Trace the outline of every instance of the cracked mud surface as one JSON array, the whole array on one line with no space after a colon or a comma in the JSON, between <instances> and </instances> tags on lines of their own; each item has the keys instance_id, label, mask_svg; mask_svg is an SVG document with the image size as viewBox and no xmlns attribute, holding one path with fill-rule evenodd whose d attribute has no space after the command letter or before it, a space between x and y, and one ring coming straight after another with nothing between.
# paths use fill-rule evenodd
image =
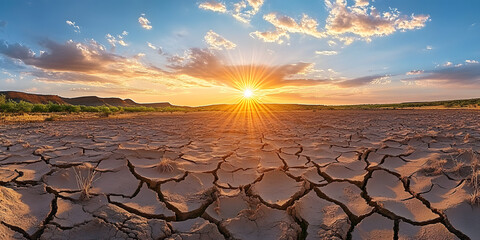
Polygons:
<instances>
[{"instance_id":1,"label":"cracked mud surface","mask_svg":"<svg viewBox=\"0 0 480 240\"><path fill-rule=\"evenodd\" d=\"M480 207L470 205L472 162L480 148L480 112L448 110L350 111L281 112L268 116L216 113L163 114L122 119L106 119L83 121L32 123L0 126L0 239L474 239L480 235ZM88 198L83 197L75 178L86 165L96 170Z\"/></svg>"}]
</instances>

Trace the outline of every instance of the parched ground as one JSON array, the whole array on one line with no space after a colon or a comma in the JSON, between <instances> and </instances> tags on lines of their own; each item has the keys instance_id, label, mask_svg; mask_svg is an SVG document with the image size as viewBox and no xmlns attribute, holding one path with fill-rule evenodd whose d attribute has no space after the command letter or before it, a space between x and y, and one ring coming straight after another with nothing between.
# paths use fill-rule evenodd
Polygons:
<instances>
[{"instance_id":1,"label":"parched ground","mask_svg":"<svg viewBox=\"0 0 480 240\"><path fill-rule=\"evenodd\" d=\"M219 112L163 114L116 119L103 119L0 125L0 239L318 239L474 239L480 237L480 206L473 204L476 184L480 168L480 111L460 110L401 110L252 113L227 114ZM88 196L80 191L79 180L93 176Z\"/></svg>"}]
</instances>

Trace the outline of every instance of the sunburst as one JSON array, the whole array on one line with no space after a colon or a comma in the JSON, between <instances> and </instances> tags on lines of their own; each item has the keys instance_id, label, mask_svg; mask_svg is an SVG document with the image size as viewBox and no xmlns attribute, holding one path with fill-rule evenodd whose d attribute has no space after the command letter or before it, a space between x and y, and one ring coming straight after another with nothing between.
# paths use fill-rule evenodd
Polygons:
<instances>
[{"instance_id":1,"label":"sunburst","mask_svg":"<svg viewBox=\"0 0 480 240\"><path fill-rule=\"evenodd\" d=\"M253 90L252 90L248 88L244 90L243 93L243 98L248 99L250 99L254 97L254 94Z\"/></svg>"}]
</instances>

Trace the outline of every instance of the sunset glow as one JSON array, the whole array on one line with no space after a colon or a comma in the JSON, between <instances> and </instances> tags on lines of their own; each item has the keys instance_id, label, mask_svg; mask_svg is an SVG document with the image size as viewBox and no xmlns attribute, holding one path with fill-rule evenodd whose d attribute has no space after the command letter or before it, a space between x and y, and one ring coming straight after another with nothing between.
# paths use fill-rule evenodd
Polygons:
<instances>
[{"instance_id":1,"label":"sunset glow","mask_svg":"<svg viewBox=\"0 0 480 240\"><path fill-rule=\"evenodd\" d=\"M270 1L266 0L190 1L168 1L122 1L83 1L74 3L61 1L5 1L0 9L0 89L42 94L53 94L65 97L92 96L130 98L139 103L169 102L175 105L195 106L239 102L239 98L255 98L263 103L344 104L385 103L476 98L480 89L479 38L480 16L476 12L480 3L472 0L459 4L452 11L453 17L447 17L445 5L422 1L378 1L358 0L336 1ZM37 17L39 11L45 13L45 17Z\"/></svg>"}]
</instances>

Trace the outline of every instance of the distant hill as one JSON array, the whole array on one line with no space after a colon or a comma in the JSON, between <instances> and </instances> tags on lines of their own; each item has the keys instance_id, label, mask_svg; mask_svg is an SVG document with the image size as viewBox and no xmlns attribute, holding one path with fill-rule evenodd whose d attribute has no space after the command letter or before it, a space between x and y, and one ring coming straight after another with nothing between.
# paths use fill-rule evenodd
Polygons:
<instances>
[{"instance_id":1,"label":"distant hill","mask_svg":"<svg viewBox=\"0 0 480 240\"><path fill-rule=\"evenodd\" d=\"M132 100L130 99L125 99L125 100L118 98L102 98L94 96L82 96L84 97L68 98L61 98L67 103L73 105L97 106L107 105L108 106L120 106L124 107L129 106L137 106L138 104Z\"/></svg>"},{"instance_id":2,"label":"distant hill","mask_svg":"<svg viewBox=\"0 0 480 240\"><path fill-rule=\"evenodd\" d=\"M48 95L32 94L20 92L12 91L0 91L0 95L5 95L7 99L10 99L16 102L18 102L22 100L28 102L36 104L45 104L49 102L60 104L68 104L62 98L56 95Z\"/></svg>"},{"instance_id":3,"label":"distant hill","mask_svg":"<svg viewBox=\"0 0 480 240\"><path fill-rule=\"evenodd\" d=\"M172 106L169 102L151 103L143 104L137 103L130 99L124 99L112 97L113 98L103 98L95 96L87 96L71 98L67 98L61 97L57 95L46 95L26 93L22 92L10 91L0 91L0 95L5 95L7 99L10 99L17 102L21 101L21 100L32 103L37 104L37 103L46 104L50 102L60 104L80 105L89 106L102 106L102 105L122 107L133 106L158 107L165 107Z\"/></svg>"}]
</instances>

